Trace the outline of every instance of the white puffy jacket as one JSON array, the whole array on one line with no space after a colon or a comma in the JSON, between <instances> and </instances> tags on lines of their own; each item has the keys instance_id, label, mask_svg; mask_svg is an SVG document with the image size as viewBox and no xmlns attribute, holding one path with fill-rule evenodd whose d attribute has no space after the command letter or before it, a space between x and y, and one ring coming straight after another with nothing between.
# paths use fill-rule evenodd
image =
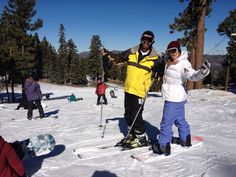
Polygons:
<instances>
[{"instance_id":1,"label":"white puffy jacket","mask_svg":"<svg viewBox=\"0 0 236 177\"><path fill-rule=\"evenodd\" d=\"M165 70L163 79L162 90L162 96L164 100L174 102L181 102L187 100L187 93L186 84L187 80L196 81L202 80L205 77L209 74L210 70L204 75L200 70L197 70L197 71L193 69L191 64L188 60L188 55L186 51L182 51L180 57L176 59L179 62L176 64L168 64L169 62L166 63Z\"/></svg>"}]
</instances>

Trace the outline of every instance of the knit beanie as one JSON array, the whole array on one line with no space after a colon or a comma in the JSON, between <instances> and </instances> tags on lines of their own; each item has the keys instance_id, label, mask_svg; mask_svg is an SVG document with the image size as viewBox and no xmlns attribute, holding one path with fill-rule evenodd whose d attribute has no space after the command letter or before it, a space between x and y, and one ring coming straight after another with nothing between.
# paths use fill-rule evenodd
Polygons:
<instances>
[{"instance_id":1,"label":"knit beanie","mask_svg":"<svg viewBox=\"0 0 236 177\"><path fill-rule=\"evenodd\" d=\"M168 44L167 49L167 50L173 48L181 49L180 48L180 42L178 41L172 41Z\"/></svg>"}]
</instances>

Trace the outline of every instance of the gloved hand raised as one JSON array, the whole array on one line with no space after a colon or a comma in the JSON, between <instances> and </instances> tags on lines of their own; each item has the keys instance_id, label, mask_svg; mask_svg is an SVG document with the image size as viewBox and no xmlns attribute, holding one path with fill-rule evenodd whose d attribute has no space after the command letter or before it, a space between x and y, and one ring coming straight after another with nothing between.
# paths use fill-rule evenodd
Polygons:
<instances>
[{"instance_id":1,"label":"gloved hand raised","mask_svg":"<svg viewBox=\"0 0 236 177\"><path fill-rule=\"evenodd\" d=\"M203 75L207 75L209 73L211 65L210 64L207 60L200 66L200 70Z\"/></svg>"},{"instance_id":2,"label":"gloved hand raised","mask_svg":"<svg viewBox=\"0 0 236 177\"><path fill-rule=\"evenodd\" d=\"M107 49L103 48L102 49L101 47L100 52L102 56L107 56L109 51Z\"/></svg>"},{"instance_id":3,"label":"gloved hand raised","mask_svg":"<svg viewBox=\"0 0 236 177\"><path fill-rule=\"evenodd\" d=\"M157 77L162 77L164 72L165 64L163 58L160 58L162 59L157 59L159 60L155 61L153 68L152 66L152 77L151 75L152 79L156 80L159 78Z\"/></svg>"},{"instance_id":4,"label":"gloved hand raised","mask_svg":"<svg viewBox=\"0 0 236 177\"><path fill-rule=\"evenodd\" d=\"M153 73L155 74L156 73L160 73L158 74L163 75L165 67L165 63L163 59L161 59L163 58L159 59L156 61L155 62L153 67L152 68Z\"/></svg>"}]
</instances>

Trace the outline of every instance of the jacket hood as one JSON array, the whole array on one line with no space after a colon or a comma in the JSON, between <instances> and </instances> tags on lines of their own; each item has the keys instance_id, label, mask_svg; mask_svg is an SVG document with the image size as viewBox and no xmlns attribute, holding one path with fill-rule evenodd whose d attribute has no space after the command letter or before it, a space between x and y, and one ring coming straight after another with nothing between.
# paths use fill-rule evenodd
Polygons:
<instances>
[{"instance_id":1,"label":"jacket hood","mask_svg":"<svg viewBox=\"0 0 236 177\"><path fill-rule=\"evenodd\" d=\"M181 51L181 53L180 57L177 58L178 61L184 60L188 59L188 55L187 51Z\"/></svg>"}]
</instances>

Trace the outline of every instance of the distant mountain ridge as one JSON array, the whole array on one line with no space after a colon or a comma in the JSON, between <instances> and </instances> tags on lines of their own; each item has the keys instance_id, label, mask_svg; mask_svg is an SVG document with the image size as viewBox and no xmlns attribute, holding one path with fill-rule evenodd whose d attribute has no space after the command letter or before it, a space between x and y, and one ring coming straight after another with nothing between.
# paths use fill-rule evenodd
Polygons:
<instances>
[{"instance_id":1,"label":"distant mountain ridge","mask_svg":"<svg viewBox=\"0 0 236 177\"><path fill-rule=\"evenodd\" d=\"M80 58L84 58L88 57L90 52L88 51L83 51L85 52L80 52L79 55ZM114 50L110 52L116 53L120 53L124 51L120 51Z\"/></svg>"}]
</instances>

